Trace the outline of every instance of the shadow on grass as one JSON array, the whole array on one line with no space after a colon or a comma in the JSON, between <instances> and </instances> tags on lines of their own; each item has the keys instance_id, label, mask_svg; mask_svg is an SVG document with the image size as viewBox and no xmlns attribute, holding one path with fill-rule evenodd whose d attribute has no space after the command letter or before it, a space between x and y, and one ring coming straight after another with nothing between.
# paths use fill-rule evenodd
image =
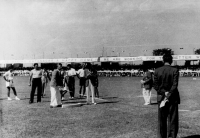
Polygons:
<instances>
[{"instance_id":1,"label":"shadow on grass","mask_svg":"<svg viewBox=\"0 0 200 138\"><path fill-rule=\"evenodd\" d=\"M153 102L153 104L151 101L151 105L157 105L158 103L157 102Z\"/></svg>"},{"instance_id":2,"label":"shadow on grass","mask_svg":"<svg viewBox=\"0 0 200 138\"><path fill-rule=\"evenodd\" d=\"M7 98L0 98L0 100L7 100Z\"/></svg>"},{"instance_id":3,"label":"shadow on grass","mask_svg":"<svg viewBox=\"0 0 200 138\"><path fill-rule=\"evenodd\" d=\"M182 137L183 138L200 138L200 135L190 135L192 136Z\"/></svg>"},{"instance_id":4,"label":"shadow on grass","mask_svg":"<svg viewBox=\"0 0 200 138\"><path fill-rule=\"evenodd\" d=\"M24 98L20 98L19 96L20 100L30 100L30 98L28 97ZM45 98L40 99L43 101L41 102L51 102L48 100L49 101L44 100ZM2 99L2 100L6 100L8 98L4 99L6 98ZM35 97L34 100L35 101L37 101ZM1 99L0 98L0 100L1 100Z\"/></svg>"},{"instance_id":5,"label":"shadow on grass","mask_svg":"<svg viewBox=\"0 0 200 138\"><path fill-rule=\"evenodd\" d=\"M100 104L113 103L118 103L120 101L105 101L103 102L99 102L96 104Z\"/></svg>"},{"instance_id":6,"label":"shadow on grass","mask_svg":"<svg viewBox=\"0 0 200 138\"><path fill-rule=\"evenodd\" d=\"M63 104L74 104L79 103L83 104L87 102L85 101L65 101L67 102L63 102ZM102 102L97 102L97 104L101 104L112 103L118 103L120 101L100 101Z\"/></svg>"},{"instance_id":7,"label":"shadow on grass","mask_svg":"<svg viewBox=\"0 0 200 138\"><path fill-rule=\"evenodd\" d=\"M115 99L119 97L100 97L98 98L107 99Z\"/></svg>"},{"instance_id":8,"label":"shadow on grass","mask_svg":"<svg viewBox=\"0 0 200 138\"><path fill-rule=\"evenodd\" d=\"M61 102L64 104L69 104L82 103L86 103L86 101L67 101L65 102Z\"/></svg>"},{"instance_id":9,"label":"shadow on grass","mask_svg":"<svg viewBox=\"0 0 200 138\"><path fill-rule=\"evenodd\" d=\"M25 98L20 98L19 96L20 100L24 100L31 99L27 97Z\"/></svg>"}]
</instances>

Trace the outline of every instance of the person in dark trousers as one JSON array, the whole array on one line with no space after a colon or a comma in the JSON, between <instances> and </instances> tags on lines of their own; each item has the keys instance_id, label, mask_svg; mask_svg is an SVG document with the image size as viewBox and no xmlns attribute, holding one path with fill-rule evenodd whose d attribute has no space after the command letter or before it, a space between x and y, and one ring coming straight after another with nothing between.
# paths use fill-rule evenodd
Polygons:
<instances>
[{"instance_id":1,"label":"person in dark trousers","mask_svg":"<svg viewBox=\"0 0 200 138\"><path fill-rule=\"evenodd\" d=\"M73 69L71 64L69 64L67 65L68 73L68 78L69 76L68 82L68 86L70 93L70 99L73 99L75 95L75 77L77 74L74 68Z\"/></svg>"},{"instance_id":2,"label":"person in dark trousers","mask_svg":"<svg viewBox=\"0 0 200 138\"><path fill-rule=\"evenodd\" d=\"M79 79L79 85L80 87L79 92L79 96L80 98L85 95L85 78L84 69L84 65L80 66L82 67L77 71L77 76ZM83 89L83 93L82 91Z\"/></svg>"},{"instance_id":3,"label":"person in dark trousers","mask_svg":"<svg viewBox=\"0 0 200 138\"><path fill-rule=\"evenodd\" d=\"M154 87L157 92L158 110L158 137L161 138L168 138L168 137L172 138L176 138L177 136L179 125L178 105L179 103L180 105L180 98L178 88L179 76L179 72L177 68L171 67L171 64L173 60L173 58L170 54L166 54L163 56L164 66L161 67L156 69L154 75Z\"/></svg>"},{"instance_id":4,"label":"person in dark trousers","mask_svg":"<svg viewBox=\"0 0 200 138\"><path fill-rule=\"evenodd\" d=\"M64 84L66 72L65 71L62 67L59 72L60 76L60 78L62 81L62 87L59 88L60 93L62 101L63 100L65 99L64 96L65 95L67 91L65 90L64 89ZM61 64L61 63L60 62L60 64Z\"/></svg>"},{"instance_id":5,"label":"person in dark trousers","mask_svg":"<svg viewBox=\"0 0 200 138\"><path fill-rule=\"evenodd\" d=\"M35 69L31 70L30 75L30 79L29 86L31 86L30 100L29 103L30 104L34 102L34 96L36 88L37 88L37 102L41 102L42 87L42 83L41 79L42 75L42 70L38 68L38 63L34 63L34 68Z\"/></svg>"},{"instance_id":6,"label":"person in dark trousers","mask_svg":"<svg viewBox=\"0 0 200 138\"><path fill-rule=\"evenodd\" d=\"M95 97L99 98L99 92L98 88L99 84L98 75L97 71L93 65L93 67L91 71L93 75L93 79L94 93Z\"/></svg>"},{"instance_id":7,"label":"person in dark trousers","mask_svg":"<svg viewBox=\"0 0 200 138\"><path fill-rule=\"evenodd\" d=\"M97 85L96 82L96 75L98 75L94 72L96 72L92 66L91 63L87 63L86 67L85 68L85 74L86 82L85 80L86 85L85 83L86 89L86 97L87 95L86 103L89 104L90 104L90 94L92 98L91 99L92 104L96 105L94 96L95 92L95 86Z\"/></svg>"}]
</instances>

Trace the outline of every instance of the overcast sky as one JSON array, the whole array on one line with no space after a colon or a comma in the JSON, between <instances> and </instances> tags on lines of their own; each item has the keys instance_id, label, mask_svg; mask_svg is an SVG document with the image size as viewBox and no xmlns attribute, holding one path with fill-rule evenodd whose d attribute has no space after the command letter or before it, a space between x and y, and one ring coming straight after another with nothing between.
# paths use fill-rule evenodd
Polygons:
<instances>
[{"instance_id":1,"label":"overcast sky","mask_svg":"<svg viewBox=\"0 0 200 138\"><path fill-rule=\"evenodd\" d=\"M196 48L200 48L200 0L8 0L1 0L0 3L0 59L21 59L46 58L84 57L95 57L103 55L106 56L131 56L152 55L153 49L162 48L172 48L175 52L175 54L192 54L195 47Z\"/></svg>"}]
</instances>

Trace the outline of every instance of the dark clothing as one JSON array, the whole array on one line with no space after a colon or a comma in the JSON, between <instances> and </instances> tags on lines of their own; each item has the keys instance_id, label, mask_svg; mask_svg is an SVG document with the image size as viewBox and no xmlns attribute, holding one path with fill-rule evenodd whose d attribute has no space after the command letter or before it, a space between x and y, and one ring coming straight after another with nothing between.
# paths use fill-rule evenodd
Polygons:
<instances>
[{"instance_id":1,"label":"dark clothing","mask_svg":"<svg viewBox=\"0 0 200 138\"><path fill-rule=\"evenodd\" d=\"M167 138L167 136L171 136L172 138L176 138L178 131L178 120L179 122L178 115L178 105L180 102L180 98L178 88L177 89L178 85L179 74L178 69L174 68L169 65L164 65L164 66L159 68L155 70L154 79L154 87L157 92L158 110L158 132L159 138ZM160 105L161 101L166 97L168 100L168 101L164 107L160 108ZM166 96L165 96L165 92L169 92L170 93ZM167 119L170 122L168 123L167 124ZM168 135L167 133L168 131Z\"/></svg>"},{"instance_id":2,"label":"dark clothing","mask_svg":"<svg viewBox=\"0 0 200 138\"><path fill-rule=\"evenodd\" d=\"M80 77L79 80L80 78L79 82L79 86L85 86L85 77Z\"/></svg>"},{"instance_id":3,"label":"dark clothing","mask_svg":"<svg viewBox=\"0 0 200 138\"><path fill-rule=\"evenodd\" d=\"M158 129L159 127L158 131L159 135L158 133L159 138L166 138L171 137L172 138L176 138L178 131L179 124L178 123L179 119L178 112L178 104L172 104L168 102L164 107L160 108L159 109L160 104L158 104L158 119L159 117L158 124ZM166 119L169 118L168 120ZM166 124L168 123L169 125ZM167 131L168 129L168 133ZM168 134L168 137L167 136Z\"/></svg>"},{"instance_id":4,"label":"dark clothing","mask_svg":"<svg viewBox=\"0 0 200 138\"><path fill-rule=\"evenodd\" d=\"M88 70L90 69L86 69L84 70L85 78L85 87L88 87L89 85L89 77L88 76L92 73Z\"/></svg>"},{"instance_id":5,"label":"dark clothing","mask_svg":"<svg viewBox=\"0 0 200 138\"><path fill-rule=\"evenodd\" d=\"M168 65L166 65L164 66L159 68L155 70L154 79L154 89L157 91L158 97L157 99L159 103L160 102L165 98L165 92L169 92L169 95L167 97L170 102L176 103L180 104L180 98L178 88L177 89L178 85L179 73L178 69L172 67Z\"/></svg>"},{"instance_id":6,"label":"dark clothing","mask_svg":"<svg viewBox=\"0 0 200 138\"><path fill-rule=\"evenodd\" d=\"M64 80L65 73L62 69L62 71L59 71L60 81L59 83L63 86L64 86L63 80Z\"/></svg>"},{"instance_id":7,"label":"dark clothing","mask_svg":"<svg viewBox=\"0 0 200 138\"><path fill-rule=\"evenodd\" d=\"M37 102L41 102L41 98L42 88L42 83L41 78L32 78L31 92L30 95L30 103L33 103L34 99L34 96L36 88L37 88Z\"/></svg>"},{"instance_id":8,"label":"dark clothing","mask_svg":"<svg viewBox=\"0 0 200 138\"><path fill-rule=\"evenodd\" d=\"M91 82L94 87L94 89L95 97L99 97L99 93L98 88L99 82L98 78L97 71L93 71L89 77L89 78Z\"/></svg>"},{"instance_id":9,"label":"dark clothing","mask_svg":"<svg viewBox=\"0 0 200 138\"><path fill-rule=\"evenodd\" d=\"M17 96L17 91L16 93L15 87L7 87L8 91L7 96L10 97L10 89L12 89L15 96Z\"/></svg>"},{"instance_id":10,"label":"dark clothing","mask_svg":"<svg viewBox=\"0 0 200 138\"><path fill-rule=\"evenodd\" d=\"M89 77L89 79L90 79L93 86L98 87L98 79L97 75L93 74L92 73Z\"/></svg>"},{"instance_id":11,"label":"dark clothing","mask_svg":"<svg viewBox=\"0 0 200 138\"><path fill-rule=\"evenodd\" d=\"M80 96L83 88L83 92L82 95L86 94L85 93L86 88L85 85L86 80L85 77L80 77L79 80L80 78L79 82L80 90L79 89L79 94Z\"/></svg>"},{"instance_id":12,"label":"dark clothing","mask_svg":"<svg viewBox=\"0 0 200 138\"><path fill-rule=\"evenodd\" d=\"M89 80L88 82L89 79L94 87L98 87L98 82L99 84L98 80L98 76L96 71L92 71L94 72L90 72L89 74L87 73L85 73L89 75L86 76L86 88L89 84Z\"/></svg>"},{"instance_id":13,"label":"dark clothing","mask_svg":"<svg viewBox=\"0 0 200 138\"><path fill-rule=\"evenodd\" d=\"M60 73L62 72L57 69L55 69L52 73L51 81L50 82L50 86L54 86L52 87L59 86L63 86L63 75Z\"/></svg>"},{"instance_id":14,"label":"dark clothing","mask_svg":"<svg viewBox=\"0 0 200 138\"><path fill-rule=\"evenodd\" d=\"M70 93L70 96L73 97L74 97L75 93L75 80L74 76L70 76L68 77L68 81L67 85L69 89Z\"/></svg>"},{"instance_id":15,"label":"dark clothing","mask_svg":"<svg viewBox=\"0 0 200 138\"><path fill-rule=\"evenodd\" d=\"M142 83L142 88L148 89L152 89L153 82L152 75L150 71L146 71L148 72L145 72L143 77L143 81L145 81L143 85Z\"/></svg>"}]
</instances>

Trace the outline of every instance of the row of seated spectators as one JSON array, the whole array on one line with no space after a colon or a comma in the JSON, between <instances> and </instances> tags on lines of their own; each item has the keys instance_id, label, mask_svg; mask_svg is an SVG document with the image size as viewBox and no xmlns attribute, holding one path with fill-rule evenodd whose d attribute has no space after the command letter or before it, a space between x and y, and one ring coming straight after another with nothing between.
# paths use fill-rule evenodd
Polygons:
<instances>
[{"instance_id":1,"label":"row of seated spectators","mask_svg":"<svg viewBox=\"0 0 200 138\"><path fill-rule=\"evenodd\" d=\"M13 72L15 76L29 76L30 75L30 71L28 70L14 70ZM1 76L7 71L0 71L0 76ZM50 73L53 71L49 70L47 71Z\"/></svg>"},{"instance_id":2,"label":"row of seated spectators","mask_svg":"<svg viewBox=\"0 0 200 138\"><path fill-rule=\"evenodd\" d=\"M104 71L98 71L98 76L112 77L123 76L123 77L127 76L131 77L132 76L143 76L143 71L138 70L124 71L111 71L108 70ZM30 72L29 70L14 70L15 77L16 76L29 76ZM0 71L0 76L1 76L7 71ZM52 70L48 70L48 71L51 75L52 71Z\"/></svg>"},{"instance_id":3,"label":"row of seated spectators","mask_svg":"<svg viewBox=\"0 0 200 138\"><path fill-rule=\"evenodd\" d=\"M141 70L133 70L119 71L111 71L108 70L104 71L98 71L98 76L113 77L139 77L143 76L143 73L145 73ZM151 72L153 72L152 70Z\"/></svg>"},{"instance_id":4,"label":"row of seated spectators","mask_svg":"<svg viewBox=\"0 0 200 138\"><path fill-rule=\"evenodd\" d=\"M115 71L105 70L103 71L99 70L98 72L98 76L101 77L139 77L143 76L143 73L145 73L141 70L128 70L122 71L124 70ZM181 77L200 77L200 70L180 70L179 73ZM30 71L28 70L14 70L15 77L16 76L29 76ZM0 71L0 76L1 76L7 71ZM52 70L48 70L48 71L51 75L52 71ZM150 70L150 73L151 71L153 75L154 70Z\"/></svg>"},{"instance_id":5,"label":"row of seated spectators","mask_svg":"<svg viewBox=\"0 0 200 138\"><path fill-rule=\"evenodd\" d=\"M144 72L141 70L128 70L130 71L126 70L128 71L98 71L98 75L100 76L113 77L127 77L125 76L130 77L139 77L143 76ZM200 77L200 70L180 70L179 73L180 76L183 77ZM154 71L154 70L150 70L150 71L153 75Z\"/></svg>"}]
</instances>

